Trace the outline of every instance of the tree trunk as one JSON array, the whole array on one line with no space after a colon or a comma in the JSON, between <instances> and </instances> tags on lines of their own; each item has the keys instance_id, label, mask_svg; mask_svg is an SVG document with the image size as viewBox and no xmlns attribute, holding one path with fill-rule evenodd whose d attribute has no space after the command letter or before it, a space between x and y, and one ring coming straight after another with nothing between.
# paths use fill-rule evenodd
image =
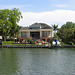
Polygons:
<instances>
[{"instance_id":1,"label":"tree trunk","mask_svg":"<svg viewBox=\"0 0 75 75\"><path fill-rule=\"evenodd\" d=\"M7 41L6 40L7 37L3 35L2 37L3 41Z\"/></svg>"}]
</instances>

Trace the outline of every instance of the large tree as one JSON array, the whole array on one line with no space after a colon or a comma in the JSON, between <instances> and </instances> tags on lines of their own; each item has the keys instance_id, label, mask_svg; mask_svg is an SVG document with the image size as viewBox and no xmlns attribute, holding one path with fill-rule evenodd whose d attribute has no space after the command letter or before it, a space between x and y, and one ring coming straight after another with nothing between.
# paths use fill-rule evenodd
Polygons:
<instances>
[{"instance_id":1,"label":"large tree","mask_svg":"<svg viewBox=\"0 0 75 75\"><path fill-rule=\"evenodd\" d=\"M6 40L6 36L8 36L10 32L12 24L12 23L7 20L4 21L0 19L0 35L2 35L3 40Z\"/></svg>"},{"instance_id":2,"label":"large tree","mask_svg":"<svg viewBox=\"0 0 75 75\"><path fill-rule=\"evenodd\" d=\"M71 42L75 43L75 23L71 22L66 22L66 24L62 25L62 26L57 33L57 34L62 40L64 42L68 44L71 44Z\"/></svg>"},{"instance_id":3,"label":"large tree","mask_svg":"<svg viewBox=\"0 0 75 75\"><path fill-rule=\"evenodd\" d=\"M6 36L15 36L19 31L20 27L17 23L21 20L19 19L22 18L21 12L17 9L15 8L11 10L8 9L0 10L0 34L2 37L2 39L3 37L5 41L6 40Z\"/></svg>"},{"instance_id":4,"label":"large tree","mask_svg":"<svg viewBox=\"0 0 75 75\"><path fill-rule=\"evenodd\" d=\"M12 28L11 32L11 36L16 36L14 35L18 34L20 28L19 25L16 24L20 21L20 18L22 18L21 12L17 9L15 8L11 10L11 13L10 22L13 24L11 28ZM13 30L13 31L12 32L12 30Z\"/></svg>"}]
</instances>

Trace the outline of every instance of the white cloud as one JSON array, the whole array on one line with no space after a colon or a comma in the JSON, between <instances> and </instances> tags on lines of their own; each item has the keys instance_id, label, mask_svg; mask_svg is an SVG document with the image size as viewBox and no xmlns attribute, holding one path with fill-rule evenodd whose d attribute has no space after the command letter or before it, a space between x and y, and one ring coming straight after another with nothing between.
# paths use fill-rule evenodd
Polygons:
<instances>
[{"instance_id":1,"label":"white cloud","mask_svg":"<svg viewBox=\"0 0 75 75\"><path fill-rule=\"evenodd\" d=\"M22 26L28 26L36 22L41 23L45 23L50 25L54 24L58 24L59 26L60 28L60 26L68 21L70 21L74 22L75 20L75 11L69 10L53 10L55 11L42 12L38 13L32 12L22 12L23 17L24 18L20 20L19 25Z\"/></svg>"}]
</instances>

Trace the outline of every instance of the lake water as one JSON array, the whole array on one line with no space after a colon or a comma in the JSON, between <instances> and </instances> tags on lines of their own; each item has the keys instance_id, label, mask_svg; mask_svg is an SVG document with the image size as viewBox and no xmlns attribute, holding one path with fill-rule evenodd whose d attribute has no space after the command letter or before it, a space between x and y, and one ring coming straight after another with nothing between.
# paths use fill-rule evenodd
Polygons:
<instances>
[{"instance_id":1,"label":"lake water","mask_svg":"<svg viewBox=\"0 0 75 75\"><path fill-rule=\"evenodd\" d=\"M75 48L62 48L52 49L36 48L5 48L1 49L0 47L0 75L75 75Z\"/></svg>"}]
</instances>

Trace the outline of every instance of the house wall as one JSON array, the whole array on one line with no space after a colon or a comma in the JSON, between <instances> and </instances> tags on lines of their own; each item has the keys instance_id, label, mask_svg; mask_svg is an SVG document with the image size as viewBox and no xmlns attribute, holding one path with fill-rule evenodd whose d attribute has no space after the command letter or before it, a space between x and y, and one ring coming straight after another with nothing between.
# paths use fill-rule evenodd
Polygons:
<instances>
[{"instance_id":1,"label":"house wall","mask_svg":"<svg viewBox=\"0 0 75 75\"><path fill-rule=\"evenodd\" d=\"M41 29L41 36L39 37L53 37L53 29Z\"/></svg>"},{"instance_id":2,"label":"house wall","mask_svg":"<svg viewBox=\"0 0 75 75\"><path fill-rule=\"evenodd\" d=\"M23 32L25 31L21 32L21 37L23 37L23 38L27 37L27 32Z\"/></svg>"},{"instance_id":3,"label":"house wall","mask_svg":"<svg viewBox=\"0 0 75 75\"><path fill-rule=\"evenodd\" d=\"M20 30L20 36L18 37L30 37L30 32L40 32L40 38L43 37L53 37L53 29L41 29L39 30Z\"/></svg>"},{"instance_id":4,"label":"house wall","mask_svg":"<svg viewBox=\"0 0 75 75\"><path fill-rule=\"evenodd\" d=\"M30 32L40 32L40 39L46 39L47 42L47 39L51 39L53 36L53 29L36 29L32 30L34 29L30 29L28 30L20 30L20 38L23 38L30 37Z\"/></svg>"},{"instance_id":5,"label":"house wall","mask_svg":"<svg viewBox=\"0 0 75 75\"><path fill-rule=\"evenodd\" d=\"M42 31L42 37L50 37L51 36L51 32L49 31Z\"/></svg>"}]
</instances>

